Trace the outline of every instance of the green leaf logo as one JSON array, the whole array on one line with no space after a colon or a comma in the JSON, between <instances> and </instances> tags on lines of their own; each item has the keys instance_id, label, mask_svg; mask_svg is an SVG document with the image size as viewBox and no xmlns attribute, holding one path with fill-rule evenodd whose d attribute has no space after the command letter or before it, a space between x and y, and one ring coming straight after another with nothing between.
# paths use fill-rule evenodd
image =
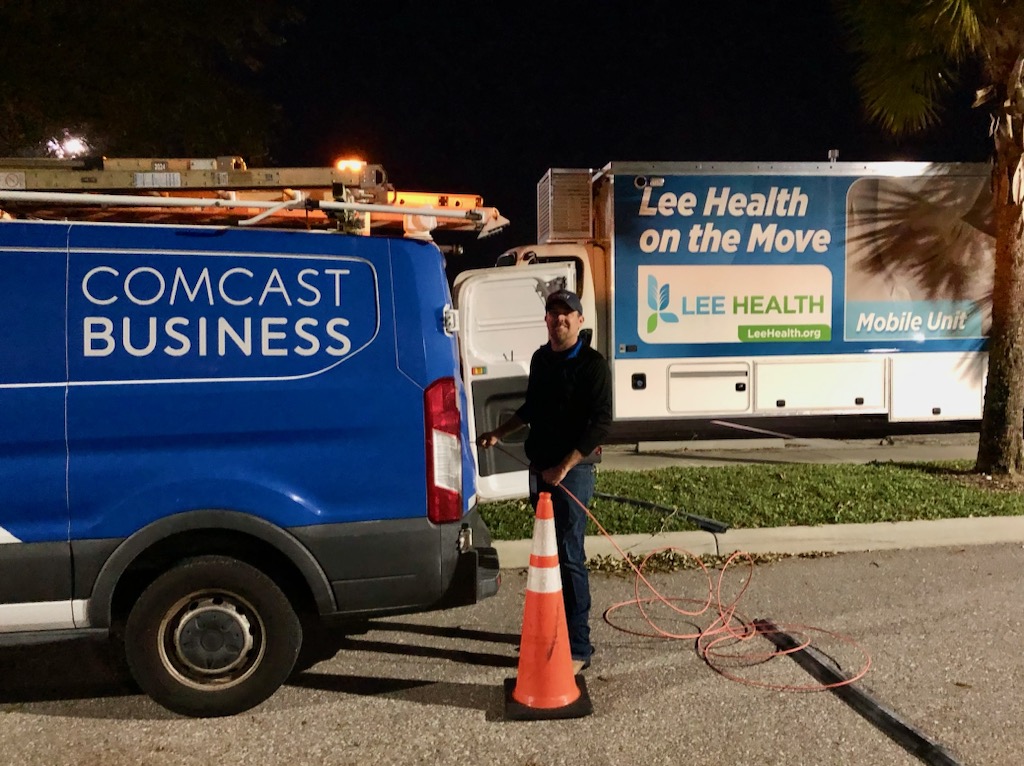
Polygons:
<instances>
[{"instance_id":1,"label":"green leaf logo","mask_svg":"<svg viewBox=\"0 0 1024 766\"><path fill-rule=\"evenodd\" d=\"M657 327L659 320L668 323L676 323L680 320L675 313L667 311L670 303L670 286L666 284L659 286L653 275L648 275L647 300L648 307L652 312L647 319L647 332L652 334Z\"/></svg>"}]
</instances>

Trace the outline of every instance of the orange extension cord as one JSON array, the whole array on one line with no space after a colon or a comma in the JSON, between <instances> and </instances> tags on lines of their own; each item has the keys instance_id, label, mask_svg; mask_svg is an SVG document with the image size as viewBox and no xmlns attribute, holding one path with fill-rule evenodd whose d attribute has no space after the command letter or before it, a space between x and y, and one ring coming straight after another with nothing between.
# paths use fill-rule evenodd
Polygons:
<instances>
[{"instance_id":1,"label":"orange extension cord","mask_svg":"<svg viewBox=\"0 0 1024 766\"><path fill-rule=\"evenodd\" d=\"M668 547L649 553L637 567L587 507L566 488L558 486L566 495L579 505L634 572L634 598L608 607L603 615L606 622L614 628L628 634L657 638L694 640L697 653L715 672L733 681L769 689L797 692L823 691L852 684L865 676L872 665L867 651L850 637L817 627L794 624L775 625L770 629L746 619L736 609L752 580L754 561L749 553L737 551L728 558L719 573L717 587L713 584L711 574L700 558L689 551ZM828 636L857 650L864 658L863 666L843 681L830 684L796 685L769 683L746 678L726 669L726 665L745 667L763 664L773 659L811 647L811 635ZM644 568L651 557L665 551L674 551L693 558L699 565L707 580L707 595L705 599L665 597L645 576ZM658 626L644 606L658 603L666 606L676 614L691 618L711 613L718 613L707 627L695 633L675 633ZM760 651L754 648L737 650L738 646L750 645L753 639L774 632L800 636L799 645L787 650ZM722 596L726 571L739 559L746 559L750 571L739 591L728 603ZM628 606L637 606L651 632L633 630L614 623L611 618L612 614ZM683 608L679 604L700 605L694 610ZM643 598L641 584L652 594Z\"/></svg>"}]
</instances>

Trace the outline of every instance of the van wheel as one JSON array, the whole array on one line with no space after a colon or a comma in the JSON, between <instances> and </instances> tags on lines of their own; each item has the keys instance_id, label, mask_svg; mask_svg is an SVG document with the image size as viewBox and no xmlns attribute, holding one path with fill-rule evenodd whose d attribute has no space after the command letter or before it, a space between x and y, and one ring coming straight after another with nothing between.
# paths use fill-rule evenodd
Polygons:
<instances>
[{"instance_id":1,"label":"van wheel","mask_svg":"<svg viewBox=\"0 0 1024 766\"><path fill-rule=\"evenodd\" d=\"M130 612L125 629L125 652L132 675L143 690L164 707L184 715L202 717L230 715L250 709L268 698L284 683L294 666L301 642L301 625L287 597L270 578L250 565L231 558L208 556L188 560L158 577L141 595Z\"/></svg>"},{"instance_id":2,"label":"van wheel","mask_svg":"<svg viewBox=\"0 0 1024 766\"><path fill-rule=\"evenodd\" d=\"M332 659L340 650L348 645L349 639L345 633L329 629L317 622L302 624L302 644L291 675L305 672L321 662Z\"/></svg>"}]
</instances>

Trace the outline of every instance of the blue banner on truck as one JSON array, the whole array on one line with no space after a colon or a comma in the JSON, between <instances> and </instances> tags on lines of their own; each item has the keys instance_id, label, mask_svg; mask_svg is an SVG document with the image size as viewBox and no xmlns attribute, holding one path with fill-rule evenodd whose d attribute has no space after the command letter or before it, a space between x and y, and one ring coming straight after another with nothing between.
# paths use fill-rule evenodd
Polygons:
<instances>
[{"instance_id":1,"label":"blue banner on truck","mask_svg":"<svg viewBox=\"0 0 1024 766\"><path fill-rule=\"evenodd\" d=\"M824 172L820 175L751 173L648 176L616 175L614 194L615 358L666 358L867 353L884 350L963 351L983 349L988 326L994 239L991 233L989 183L985 174L843 175Z\"/></svg>"}]
</instances>

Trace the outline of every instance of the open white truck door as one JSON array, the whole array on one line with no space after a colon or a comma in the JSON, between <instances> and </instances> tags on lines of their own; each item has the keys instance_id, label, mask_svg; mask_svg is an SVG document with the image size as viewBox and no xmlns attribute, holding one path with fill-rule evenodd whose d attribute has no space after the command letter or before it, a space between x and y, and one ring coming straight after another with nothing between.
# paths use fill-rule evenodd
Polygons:
<instances>
[{"instance_id":1,"label":"open white truck door","mask_svg":"<svg viewBox=\"0 0 1024 766\"><path fill-rule=\"evenodd\" d=\"M462 369L467 388L469 426L474 442L479 434L493 429L516 411L524 399L532 354L547 341L544 304L548 293L560 288L576 289L576 272L573 264L563 262L471 270L458 275L453 285L454 301L459 313L459 341ZM496 447L486 450L476 449L479 498L485 501L527 496L528 484L524 446L528 428L509 435Z\"/></svg>"}]
</instances>

